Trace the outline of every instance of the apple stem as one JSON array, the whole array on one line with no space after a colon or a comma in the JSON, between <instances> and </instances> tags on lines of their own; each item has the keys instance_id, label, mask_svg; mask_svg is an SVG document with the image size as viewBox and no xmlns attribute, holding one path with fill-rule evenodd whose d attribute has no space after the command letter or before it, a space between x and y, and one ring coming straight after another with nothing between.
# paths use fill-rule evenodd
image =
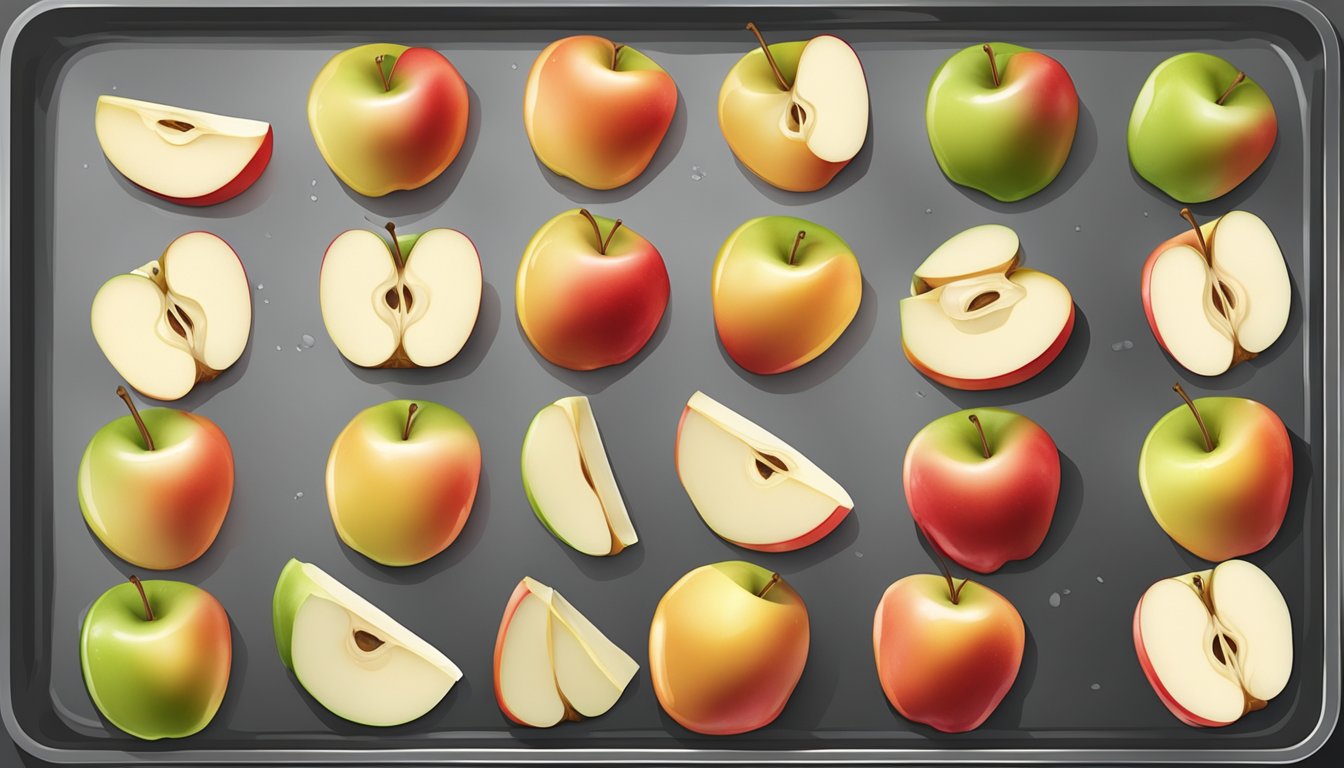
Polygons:
<instances>
[{"instance_id":1,"label":"apple stem","mask_svg":"<svg viewBox=\"0 0 1344 768\"><path fill-rule=\"evenodd\" d=\"M1181 384L1178 381L1172 388L1183 400L1192 412L1201 431L1206 452L1212 452L1215 447L1205 423L1199 411L1194 402L1188 395Z\"/></svg>"},{"instance_id":2,"label":"apple stem","mask_svg":"<svg viewBox=\"0 0 1344 768\"><path fill-rule=\"evenodd\" d=\"M755 35L779 86L781 91L787 91L791 90L791 86L785 79L760 31L754 22L748 22L745 28Z\"/></svg>"},{"instance_id":3,"label":"apple stem","mask_svg":"<svg viewBox=\"0 0 1344 768\"><path fill-rule=\"evenodd\" d=\"M797 234L794 241L789 255L788 264L792 266L795 262L795 258L800 244L805 237L805 231L800 230Z\"/></svg>"},{"instance_id":4,"label":"apple stem","mask_svg":"<svg viewBox=\"0 0 1344 768\"><path fill-rule=\"evenodd\" d=\"M610 244L617 230L622 226L623 222L619 217L615 221L605 240L601 243L601 254L605 255Z\"/></svg>"},{"instance_id":5,"label":"apple stem","mask_svg":"<svg viewBox=\"0 0 1344 768\"><path fill-rule=\"evenodd\" d=\"M1232 92L1236 88L1245 81L1246 77L1245 72L1238 71L1235 77L1231 83L1216 101L1216 105L1223 105L1225 100Z\"/></svg>"},{"instance_id":6,"label":"apple stem","mask_svg":"<svg viewBox=\"0 0 1344 768\"><path fill-rule=\"evenodd\" d=\"M598 250L600 255L606 255L607 247L614 236L615 232L622 224L622 220L617 219L605 240L600 232L600 228L593 214L585 208L581 208L578 212L587 219L593 229Z\"/></svg>"},{"instance_id":7,"label":"apple stem","mask_svg":"<svg viewBox=\"0 0 1344 768\"><path fill-rule=\"evenodd\" d=\"M960 593L969 579L963 579L960 585L954 585L954 580L949 567L942 554L937 547L930 542L933 549L939 567L942 574L946 580L950 599L953 605L959 604L959 599Z\"/></svg>"},{"instance_id":8,"label":"apple stem","mask_svg":"<svg viewBox=\"0 0 1344 768\"><path fill-rule=\"evenodd\" d=\"M766 584L756 595L759 598L764 598L765 596L781 579L780 575L777 572L772 574L771 578Z\"/></svg>"},{"instance_id":9,"label":"apple stem","mask_svg":"<svg viewBox=\"0 0 1344 768\"><path fill-rule=\"evenodd\" d=\"M988 57L991 76L994 88L999 88L1001 81L997 69L995 55L991 45L987 43L982 46L982 48Z\"/></svg>"},{"instance_id":10,"label":"apple stem","mask_svg":"<svg viewBox=\"0 0 1344 768\"><path fill-rule=\"evenodd\" d=\"M976 414L972 413L968 418L972 422L976 428L980 439L983 455L985 459L991 458L991 452L981 422Z\"/></svg>"},{"instance_id":11,"label":"apple stem","mask_svg":"<svg viewBox=\"0 0 1344 768\"><path fill-rule=\"evenodd\" d=\"M125 387L119 385L116 390L116 394L126 403L136 424L148 451L155 451L155 446L153 440L139 412Z\"/></svg>"},{"instance_id":12,"label":"apple stem","mask_svg":"<svg viewBox=\"0 0 1344 768\"><path fill-rule=\"evenodd\" d=\"M390 91L390 78L385 72L383 66L386 57L381 53L374 58L378 72L379 78L385 92Z\"/></svg>"},{"instance_id":13,"label":"apple stem","mask_svg":"<svg viewBox=\"0 0 1344 768\"><path fill-rule=\"evenodd\" d=\"M624 44L615 44L613 48L611 68L616 69L619 53L625 47Z\"/></svg>"},{"instance_id":14,"label":"apple stem","mask_svg":"<svg viewBox=\"0 0 1344 768\"><path fill-rule=\"evenodd\" d=\"M1212 260L1208 250L1206 241L1203 235L1200 227L1196 221L1193 214L1188 207L1183 207L1179 215L1186 220L1190 224L1194 231L1198 242L1200 251L1211 267L1212 265Z\"/></svg>"},{"instance_id":15,"label":"apple stem","mask_svg":"<svg viewBox=\"0 0 1344 768\"><path fill-rule=\"evenodd\" d=\"M394 222L389 221L385 224L385 228L390 236L392 244L392 248L395 254L399 266L404 266L404 259L401 251L396 233Z\"/></svg>"},{"instance_id":16,"label":"apple stem","mask_svg":"<svg viewBox=\"0 0 1344 768\"><path fill-rule=\"evenodd\" d=\"M129 580L136 588L142 601L146 616L146 620L151 622L156 620L142 583L136 575L130 575Z\"/></svg>"},{"instance_id":17,"label":"apple stem","mask_svg":"<svg viewBox=\"0 0 1344 768\"><path fill-rule=\"evenodd\" d=\"M408 441L414 417L419 409L417 403L410 403L408 410L408 414L403 431L402 438L403 441Z\"/></svg>"}]
</instances>

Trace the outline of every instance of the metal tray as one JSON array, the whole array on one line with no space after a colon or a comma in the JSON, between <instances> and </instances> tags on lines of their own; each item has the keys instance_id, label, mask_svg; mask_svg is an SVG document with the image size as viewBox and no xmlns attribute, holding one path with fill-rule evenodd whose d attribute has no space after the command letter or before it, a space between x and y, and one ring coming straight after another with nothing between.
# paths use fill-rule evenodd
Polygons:
<instances>
[{"instance_id":1,"label":"metal tray","mask_svg":"<svg viewBox=\"0 0 1344 768\"><path fill-rule=\"evenodd\" d=\"M768 762L1293 760L1313 752L1332 732L1339 708L1339 44L1323 15L1295 0L1244 2L975 3L736 6L718 3L415 3L385 8L349 2L41 4L23 16L4 41L6 271L2 274L9 332L0 337L8 440L0 451L9 490L0 537L8 562L0 601L4 723L23 750L55 762L746 761ZM1177 403L1168 387L1184 374L1153 343L1138 300L1139 267L1153 245L1183 228L1176 205L1129 170L1123 133L1134 96L1152 66L1175 51L1216 51L1250 72L1270 93L1281 129L1270 161L1231 195L1195 208L1201 218L1244 207L1269 222L1285 251L1295 288L1289 329L1266 355L1219 378L1189 382L1192 392L1246 395L1271 405L1293 432L1297 473L1289 517L1273 544L1250 558L1275 578L1294 614L1296 661L1290 687L1267 708L1219 731L1181 726L1154 697L1135 660L1129 629L1135 601L1152 581L1206 566L1175 545L1152 521L1135 480L1138 449L1152 423ZM113 395L118 378L97 349L86 320L91 297L106 277L146 262L178 234L199 227L219 233L240 252L255 288L252 343L236 366L177 405L207 414L228 432L237 456L237 495L218 541L200 561L165 576L201 584L224 602L234 622L235 666L224 706L209 728L188 740L142 744L101 721L83 688L76 649L80 615L97 595L131 571L85 530L74 493L76 463L92 431L124 411ZM908 439L931 418L968 405L1010 405L1045 425L1063 452L1064 486L1054 525L1040 553L982 580L1014 601L1029 631L1018 683L979 731L951 737L901 719L885 702L874 673L869 629L878 595L900 576L935 570L904 507L898 468ZM689 568L738 557L780 570L807 600L813 624L810 662L787 709L769 728L732 738L702 738L679 727L659 710L645 669L608 716L543 731L512 727L493 702L490 659L501 610L518 579L529 574L558 588L646 668L647 626L660 595ZM1012 389L974 394L944 389L919 376L901 356L897 307L915 265L948 235L978 222L1006 222L1020 232L1031 263L1064 280L1077 301L1077 326L1063 355L1038 378ZM477 505L458 543L427 564L398 571L377 566L340 545L327 515L321 478L331 441L356 410L396 396L438 400L463 413L479 431L486 460ZM393 219L405 229L458 226L479 244L486 282L479 325L459 359L430 371L367 371L346 364L325 336L317 304L317 269L325 244L341 230ZM441 178L420 190L367 200L342 187L320 160L303 117L309 81L331 53L373 39L430 45L447 53L471 86L472 121L463 154ZM546 365L520 335L511 302L520 250L543 220L579 203L619 216L661 248L674 283L670 312L648 347L629 364L588 374ZM1004 205L951 184L937 170L924 135L922 108L929 77L945 55L968 44L1002 38L1045 50L1069 68L1083 103L1073 155L1054 184L1025 202ZM754 43L740 25L751 18L776 41L832 30L856 44L870 78L873 129L863 153L821 193L792 195L764 186L735 162L717 128L713 107L723 74ZM276 658L270 627L270 590L289 556L316 562L442 648L467 675L434 711L409 725L380 731L343 722L316 706ZM832 351L796 372L757 378L732 365L716 342L709 306L709 266L723 238L746 217L792 212L836 229L858 252L866 276L860 315ZM682 102L652 168L624 189L594 193L548 174L529 152L518 109L529 64L546 41L578 31L597 31L650 52L678 81ZM858 502L854 514L821 543L791 554L753 554L720 541L698 519L673 473L674 431L683 403L700 388L793 442L841 481ZM102 159L91 125L96 95L114 93L270 120L276 129L276 157L256 187L226 204L198 210L166 205L130 186ZM590 559L561 546L533 519L519 482L518 451L525 427L540 405L576 391L590 394L642 542L615 559Z\"/></svg>"}]
</instances>

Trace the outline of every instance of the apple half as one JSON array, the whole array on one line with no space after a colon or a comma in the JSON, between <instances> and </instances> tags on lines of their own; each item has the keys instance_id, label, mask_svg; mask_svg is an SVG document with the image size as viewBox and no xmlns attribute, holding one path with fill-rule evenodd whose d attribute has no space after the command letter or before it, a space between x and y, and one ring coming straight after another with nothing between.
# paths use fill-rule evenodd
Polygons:
<instances>
[{"instance_id":1,"label":"apple half","mask_svg":"<svg viewBox=\"0 0 1344 768\"><path fill-rule=\"evenodd\" d=\"M319 297L323 320L334 345L350 362L363 367L401 368L438 366L452 360L465 345L476 323L482 294L482 273L479 255L470 238L454 229L437 228L418 234L397 236L393 225L388 225L391 242L369 230L348 230L334 239L324 255L319 278Z\"/></svg>"},{"instance_id":2,"label":"apple half","mask_svg":"<svg viewBox=\"0 0 1344 768\"><path fill-rule=\"evenodd\" d=\"M402 725L424 715L440 702L463 673L441 652L314 565L291 559L282 571L273 596L273 632L282 662L292 671L309 694L331 712L349 721L372 726Z\"/></svg>"},{"instance_id":3,"label":"apple half","mask_svg":"<svg viewBox=\"0 0 1344 768\"><path fill-rule=\"evenodd\" d=\"M1292 626L1288 606L1274 582L1259 567L1242 560L1228 560L1213 569L1161 580L1148 589L1139 601L1133 621L1133 637L1140 665L1161 702L1181 721L1192 726L1218 727L1230 724L1251 711L1261 709L1284 689L1291 675L1293 659Z\"/></svg>"},{"instance_id":4,"label":"apple half","mask_svg":"<svg viewBox=\"0 0 1344 768\"><path fill-rule=\"evenodd\" d=\"M557 592L532 578L523 578L511 596L501 622L494 653L494 688L499 707L509 719L521 725L546 728L566 720L575 721L603 715L616 703L640 666Z\"/></svg>"},{"instance_id":5,"label":"apple half","mask_svg":"<svg viewBox=\"0 0 1344 768\"><path fill-rule=\"evenodd\" d=\"M523 487L537 518L559 540L578 551L593 556L614 555L639 541L613 474L589 400L583 396L563 398L541 409L531 423L523 441L521 463Z\"/></svg>"},{"instance_id":6,"label":"apple half","mask_svg":"<svg viewBox=\"0 0 1344 768\"><path fill-rule=\"evenodd\" d=\"M677 473L690 499L704 521L717 535L741 547L766 552L792 551L810 545L832 531L854 507L853 501L842 486L786 442L701 392L696 392L685 406L678 428L675 456Z\"/></svg>"},{"instance_id":7,"label":"apple half","mask_svg":"<svg viewBox=\"0 0 1344 768\"><path fill-rule=\"evenodd\" d=\"M225 116L110 95L100 95L95 112L95 132L105 156L114 167L135 185L163 199L188 206L208 206L228 200L250 187L262 175L272 155L273 130L267 122Z\"/></svg>"},{"instance_id":8,"label":"apple half","mask_svg":"<svg viewBox=\"0 0 1344 768\"><path fill-rule=\"evenodd\" d=\"M1214 376L1258 355L1277 340L1287 325L1291 303L1291 284L1283 254L1271 230L1257 215L1236 210L1196 228L1193 217L1186 208L1182 212L1193 228L1161 244L1146 260L1142 274L1141 293L1146 316L1157 341L1180 365L1199 375Z\"/></svg>"},{"instance_id":9,"label":"apple half","mask_svg":"<svg viewBox=\"0 0 1344 768\"><path fill-rule=\"evenodd\" d=\"M246 347L251 327L251 294L244 268L237 254L224 240L210 233L199 231L182 235L169 244L161 257L131 272L110 278L95 295L91 311L91 327L98 345L118 373L138 392L161 401L183 398L198 382L210 381L237 361Z\"/></svg>"},{"instance_id":10,"label":"apple half","mask_svg":"<svg viewBox=\"0 0 1344 768\"><path fill-rule=\"evenodd\" d=\"M1065 347L1074 325L1074 307L1070 292L1060 281L1045 273L1022 267L1022 254L1017 234L1007 226L992 224L969 228L942 243L914 273L910 297L900 300L902 344L906 356L921 374L945 386L966 390L996 389L1020 383L1043 371Z\"/></svg>"}]
</instances>

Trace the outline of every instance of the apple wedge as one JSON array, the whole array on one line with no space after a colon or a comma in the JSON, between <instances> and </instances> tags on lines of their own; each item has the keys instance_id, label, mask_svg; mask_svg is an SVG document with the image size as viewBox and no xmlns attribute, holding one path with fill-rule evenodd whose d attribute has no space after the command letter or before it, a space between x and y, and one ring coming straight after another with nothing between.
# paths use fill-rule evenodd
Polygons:
<instances>
[{"instance_id":1,"label":"apple wedge","mask_svg":"<svg viewBox=\"0 0 1344 768\"><path fill-rule=\"evenodd\" d=\"M1260 709L1285 688L1291 674L1293 658L1292 627L1288 606L1276 585L1260 568L1243 560L1229 560L1210 570L1164 579L1151 586L1138 602L1133 623L1134 642L1141 667L1160 700L1179 719L1188 725L1213 727L1229 725L1251 711Z\"/></svg>"},{"instance_id":2,"label":"apple wedge","mask_svg":"<svg viewBox=\"0 0 1344 768\"><path fill-rule=\"evenodd\" d=\"M459 669L442 653L314 565L291 559L281 573L273 598L273 628L280 657L311 696L331 712L347 720L371 726L391 726L409 722L429 712L463 675Z\"/></svg>"},{"instance_id":3,"label":"apple wedge","mask_svg":"<svg viewBox=\"0 0 1344 768\"><path fill-rule=\"evenodd\" d=\"M471 240L456 230L438 228L414 235L397 236L394 225L387 224L391 242L369 230L349 230L336 237L324 254L319 281L319 299L325 327L341 354L357 366L387 368L434 367L452 360L466 343L477 321L482 291L482 275L479 255Z\"/></svg>"},{"instance_id":4,"label":"apple wedge","mask_svg":"<svg viewBox=\"0 0 1344 768\"><path fill-rule=\"evenodd\" d=\"M523 441L521 467L524 490L538 519L559 540L578 551L594 556L615 555L638 540L610 466L589 400L583 396L564 398L543 408L533 420Z\"/></svg>"},{"instance_id":5,"label":"apple wedge","mask_svg":"<svg viewBox=\"0 0 1344 768\"><path fill-rule=\"evenodd\" d=\"M676 467L681 483L705 523L719 536L739 546L759 551L778 552L795 550L810 545L832 531L853 508L853 500L839 484L786 442L699 391L686 404L677 430Z\"/></svg>"},{"instance_id":6,"label":"apple wedge","mask_svg":"<svg viewBox=\"0 0 1344 768\"><path fill-rule=\"evenodd\" d=\"M602 715L614 705L638 670L638 664L605 636L556 591L530 578L523 578L511 596L501 622L494 653L494 684L497 701L504 714L517 724L535 727L551 727L565 720L575 721Z\"/></svg>"},{"instance_id":7,"label":"apple wedge","mask_svg":"<svg viewBox=\"0 0 1344 768\"><path fill-rule=\"evenodd\" d=\"M800 56L793 86L793 106L781 116L781 129L787 137L803 140L813 155L825 162L846 163L857 155L866 140L869 114L869 98L864 70L856 53L848 43L832 35L821 35L808 41Z\"/></svg>"},{"instance_id":8,"label":"apple wedge","mask_svg":"<svg viewBox=\"0 0 1344 768\"><path fill-rule=\"evenodd\" d=\"M100 288L92 303L91 326L97 343L113 367L135 390L158 400L176 400L187 394L196 383L213 379L239 359L246 346L251 330L251 294L243 266L236 253L226 242L209 232L187 232L173 241L160 258L126 274L113 277Z\"/></svg>"},{"instance_id":9,"label":"apple wedge","mask_svg":"<svg viewBox=\"0 0 1344 768\"><path fill-rule=\"evenodd\" d=\"M243 192L261 176L271 158L274 132L267 122L219 115L103 94L98 100L95 115L95 131L101 147L109 162L132 183L159 197L188 206L205 206L223 202Z\"/></svg>"},{"instance_id":10,"label":"apple wedge","mask_svg":"<svg viewBox=\"0 0 1344 768\"><path fill-rule=\"evenodd\" d=\"M997 389L1020 383L1043 371L1063 350L1074 324L1074 307L1070 292L1060 281L1045 273L1021 267L1022 257L1018 235L1008 227L994 224L974 227L954 236L937 248L913 274L911 296L900 301L902 344L907 357L921 374L945 386L967 390Z\"/></svg>"}]
</instances>

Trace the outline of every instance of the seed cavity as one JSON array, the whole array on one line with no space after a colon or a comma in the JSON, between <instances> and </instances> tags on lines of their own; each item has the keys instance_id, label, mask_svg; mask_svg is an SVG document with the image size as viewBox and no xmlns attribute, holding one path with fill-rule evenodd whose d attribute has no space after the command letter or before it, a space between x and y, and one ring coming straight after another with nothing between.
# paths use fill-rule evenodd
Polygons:
<instances>
[{"instance_id":1,"label":"seed cavity","mask_svg":"<svg viewBox=\"0 0 1344 768\"><path fill-rule=\"evenodd\" d=\"M372 634L362 630L354 630L353 637L355 643L360 650L366 652L372 652L384 644L384 641Z\"/></svg>"}]
</instances>

